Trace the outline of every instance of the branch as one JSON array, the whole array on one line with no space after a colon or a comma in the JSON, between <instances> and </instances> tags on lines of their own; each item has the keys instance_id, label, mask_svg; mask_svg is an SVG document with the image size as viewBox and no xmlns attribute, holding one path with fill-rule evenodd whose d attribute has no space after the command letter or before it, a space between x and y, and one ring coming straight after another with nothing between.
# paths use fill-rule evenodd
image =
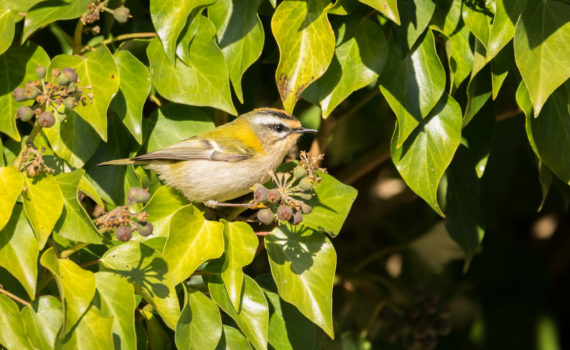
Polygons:
<instances>
[{"instance_id":1,"label":"branch","mask_svg":"<svg viewBox=\"0 0 570 350\"><path fill-rule=\"evenodd\" d=\"M7 295L7 296L16 301L26 306L30 306L31 304L28 302L15 295L8 291L4 289L0 286L0 293Z\"/></svg>"}]
</instances>

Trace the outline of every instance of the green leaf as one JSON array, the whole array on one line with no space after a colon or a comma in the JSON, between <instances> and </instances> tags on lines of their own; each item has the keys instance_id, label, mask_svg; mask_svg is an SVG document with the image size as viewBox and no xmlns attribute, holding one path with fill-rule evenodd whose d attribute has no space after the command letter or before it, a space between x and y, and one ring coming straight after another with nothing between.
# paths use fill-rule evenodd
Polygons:
<instances>
[{"instance_id":1,"label":"green leaf","mask_svg":"<svg viewBox=\"0 0 570 350\"><path fill-rule=\"evenodd\" d=\"M176 345L179 349L215 349L219 341L222 334L222 324L220 312L216 304L209 298L199 291L190 291L188 297L188 301L184 306L179 320L176 329L175 337Z\"/></svg>"},{"instance_id":2,"label":"green leaf","mask_svg":"<svg viewBox=\"0 0 570 350\"><path fill-rule=\"evenodd\" d=\"M112 101L110 107L122 120L125 125L139 144L142 144L142 127L143 107L150 92L151 88L151 82L150 73L147 67L128 51L122 50L116 52L113 56L121 77L120 82L119 91Z\"/></svg>"},{"instance_id":3,"label":"green leaf","mask_svg":"<svg viewBox=\"0 0 570 350\"><path fill-rule=\"evenodd\" d=\"M58 286L60 296L63 300L64 314L64 326L61 332L61 336L65 336L73 329L72 335L78 334L74 327L88 309L92 299L95 294L95 277L91 271L85 270L80 267L72 261L67 259L58 259L53 248L48 248L43 254L40 260L41 265L47 268L54 276Z\"/></svg>"},{"instance_id":4,"label":"green leaf","mask_svg":"<svg viewBox=\"0 0 570 350\"><path fill-rule=\"evenodd\" d=\"M300 225L296 226L286 225L274 228L265 240L265 246L267 251L273 278L277 285L280 296L286 301L296 306L303 315L323 329L333 339L334 333L332 318L332 291L336 266L336 253L329 239L322 233Z\"/></svg>"},{"instance_id":5,"label":"green leaf","mask_svg":"<svg viewBox=\"0 0 570 350\"><path fill-rule=\"evenodd\" d=\"M475 116L492 96L491 69L487 64L482 70L481 73L471 77L467 87L467 97L468 99L464 114L464 125L468 125Z\"/></svg>"},{"instance_id":6,"label":"green leaf","mask_svg":"<svg viewBox=\"0 0 570 350\"><path fill-rule=\"evenodd\" d=\"M539 162L539 180L541 187L541 201L537 210L537 213L541 211L546 201L552 182L553 175L550 169L545 166L543 162Z\"/></svg>"},{"instance_id":7,"label":"green leaf","mask_svg":"<svg viewBox=\"0 0 570 350\"><path fill-rule=\"evenodd\" d=\"M10 0L0 0L0 7L8 9L13 11L14 12L25 12L37 3L38 3L45 0L16 0L18 1Z\"/></svg>"},{"instance_id":8,"label":"green leaf","mask_svg":"<svg viewBox=\"0 0 570 350\"><path fill-rule=\"evenodd\" d=\"M237 329L233 327L223 324L223 333L221 338L215 350L248 350L252 349L246 337Z\"/></svg>"},{"instance_id":9,"label":"green leaf","mask_svg":"<svg viewBox=\"0 0 570 350\"><path fill-rule=\"evenodd\" d=\"M0 324L2 324L2 330L0 333L0 345L4 346L8 349L33 349L27 339L22 318L21 318L18 307L9 297L3 294L0 294Z\"/></svg>"},{"instance_id":10,"label":"green leaf","mask_svg":"<svg viewBox=\"0 0 570 350\"><path fill-rule=\"evenodd\" d=\"M201 16L199 28L188 49L188 58L183 61L177 58L174 64L169 61L158 39L153 39L146 50L150 62L152 81L154 86L161 95L174 102L199 106L209 106L223 110L231 114L237 114L232 102L227 70L223 54L215 42L216 29L209 19Z\"/></svg>"},{"instance_id":11,"label":"green leaf","mask_svg":"<svg viewBox=\"0 0 570 350\"><path fill-rule=\"evenodd\" d=\"M512 65L514 59L513 54L512 46L510 45L499 52L499 54L490 62L491 68L491 78L492 94L492 98L494 101L497 97L502 85L505 80Z\"/></svg>"},{"instance_id":12,"label":"green leaf","mask_svg":"<svg viewBox=\"0 0 570 350\"><path fill-rule=\"evenodd\" d=\"M330 5L329 1L324 0L302 1L292 1L286 0L281 3L275 11L271 21L271 28L278 45L280 54L278 66L275 75L277 85L285 110L292 112L299 97L305 88L325 73L330 63L334 53L335 42L334 33L328 20L326 10Z\"/></svg>"},{"instance_id":13,"label":"green leaf","mask_svg":"<svg viewBox=\"0 0 570 350\"><path fill-rule=\"evenodd\" d=\"M529 113L528 108L522 108L526 115L526 128L527 136L532 147L539 159L558 177L565 183L570 184L570 154L570 119L569 96L568 85L563 85L554 92L544 106L540 118L535 118ZM522 81L517 96L517 101L521 100L526 93L528 101L529 92ZM519 106L523 103L519 102Z\"/></svg>"},{"instance_id":14,"label":"green leaf","mask_svg":"<svg viewBox=\"0 0 570 350\"><path fill-rule=\"evenodd\" d=\"M485 233L480 205L479 182L471 156L466 148L460 147L456 153L454 158L441 181L439 190L441 202L441 206L446 213L445 225L451 238L458 243L465 252L466 260L465 266L468 266L471 259L472 259L481 243Z\"/></svg>"},{"instance_id":15,"label":"green leaf","mask_svg":"<svg viewBox=\"0 0 570 350\"><path fill-rule=\"evenodd\" d=\"M319 231L323 231L334 238L340 231L355 199L357 195L357 190L350 186L344 184L328 174L319 173L322 179L321 183L314 186L315 195L307 203L313 207L311 213L303 216L303 220L302 224Z\"/></svg>"},{"instance_id":16,"label":"green leaf","mask_svg":"<svg viewBox=\"0 0 570 350\"><path fill-rule=\"evenodd\" d=\"M145 308L141 311L145 318L146 327L148 331L148 344L146 348L152 349L170 350L171 346L171 341L169 333L167 333L162 324L158 319L151 309Z\"/></svg>"},{"instance_id":17,"label":"green leaf","mask_svg":"<svg viewBox=\"0 0 570 350\"><path fill-rule=\"evenodd\" d=\"M478 40L486 47L489 40L489 36L491 29L491 23L493 20L494 14L490 5L486 4L486 1L469 1L464 3L462 10L462 17L465 24Z\"/></svg>"},{"instance_id":18,"label":"green leaf","mask_svg":"<svg viewBox=\"0 0 570 350\"><path fill-rule=\"evenodd\" d=\"M198 107L167 103L156 110L150 117L151 122L153 125L147 144L147 151L150 152L161 149L183 140L200 134L214 128L215 126L210 116Z\"/></svg>"},{"instance_id":19,"label":"green leaf","mask_svg":"<svg viewBox=\"0 0 570 350\"><path fill-rule=\"evenodd\" d=\"M488 62L496 56L511 40L514 36L515 32L515 25L524 8L526 1L495 0L495 14L491 28L487 45L486 60Z\"/></svg>"},{"instance_id":20,"label":"green leaf","mask_svg":"<svg viewBox=\"0 0 570 350\"><path fill-rule=\"evenodd\" d=\"M26 13L24 26L22 36L22 43L36 30L52 22L80 17L83 13L87 11L90 0L61 0L59 1L45 1L41 4L32 8Z\"/></svg>"},{"instance_id":21,"label":"green leaf","mask_svg":"<svg viewBox=\"0 0 570 350\"><path fill-rule=\"evenodd\" d=\"M435 11L431 20L430 26L435 29L439 31L449 38L455 32L461 18L462 8L462 0L440 0L436 2L436 6Z\"/></svg>"},{"instance_id":22,"label":"green leaf","mask_svg":"<svg viewBox=\"0 0 570 350\"><path fill-rule=\"evenodd\" d=\"M24 288L32 301L35 297L37 276L37 261L39 254L39 249L37 241L31 228L23 212L21 204L17 204L14 208L10 210L12 214L11 218L6 225L0 232L0 265L16 278Z\"/></svg>"},{"instance_id":23,"label":"green leaf","mask_svg":"<svg viewBox=\"0 0 570 350\"><path fill-rule=\"evenodd\" d=\"M55 124L50 128L41 129L46 136L53 150L57 155L65 160L72 166L76 168L82 167L96 151L100 141L98 134L90 125L73 110L65 110L65 119L62 120L58 117L55 118Z\"/></svg>"},{"instance_id":24,"label":"green leaf","mask_svg":"<svg viewBox=\"0 0 570 350\"><path fill-rule=\"evenodd\" d=\"M134 316L137 304L135 298L134 289L132 285L127 282L127 280L116 274L109 272L97 272L95 275L96 287L100 300L100 304L101 315L107 317L113 317L113 336L115 344L115 349L136 349L135 321Z\"/></svg>"},{"instance_id":25,"label":"green leaf","mask_svg":"<svg viewBox=\"0 0 570 350\"><path fill-rule=\"evenodd\" d=\"M102 207L104 207L104 204L102 200L92 183L84 176L83 176L80 181L79 186L79 191L80 191L86 195Z\"/></svg>"},{"instance_id":26,"label":"green leaf","mask_svg":"<svg viewBox=\"0 0 570 350\"><path fill-rule=\"evenodd\" d=\"M397 0L359 0L360 2L372 7L380 12L389 19L398 25L402 24L401 23L397 5Z\"/></svg>"},{"instance_id":27,"label":"green leaf","mask_svg":"<svg viewBox=\"0 0 570 350\"><path fill-rule=\"evenodd\" d=\"M392 46L386 67L388 67L379 77L380 89L398 119L397 148L401 146L412 132L437 104L444 92L446 81L445 71L436 52L434 37L431 30L427 30L426 34L413 51L402 57L397 53L398 49Z\"/></svg>"},{"instance_id":28,"label":"green leaf","mask_svg":"<svg viewBox=\"0 0 570 350\"><path fill-rule=\"evenodd\" d=\"M187 278L204 262L208 260L220 257L224 251L224 242L223 233L224 225L218 222L210 221L206 220L201 212L196 209L193 205L189 205L175 212L171 220L170 231L163 253L165 259L169 266L172 278L175 284L182 282Z\"/></svg>"},{"instance_id":29,"label":"green leaf","mask_svg":"<svg viewBox=\"0 0 570 350\"><path fill-rule=\"evenodd\" d=\"M211 297L222 309L227 314L232 318L251 343L257 349L267 349L269 310L267 302L261 289L252 278L244 274L243 297L240 311L236 313L225 288L223 282L219 276L207 276L208 288Z\"/></svg>"},{"instance_id":30,"label":"green leaf","mask_svg":"<svg viewBox=\"0 0 570 350\"><path fill-rule=\"evenodd\" d=\"M460 143L462 122L460 106L451 96L444 96L428 117L424 119L415 131L401 147L397 147L398 143L398 131L394 133L391 144L391 157L397 169L404 180L411 189L428 203L439 215L444 216L437 201L437 188L443 173L450 163L456 150Z\"/></svg>"},{"instance_id":31,"label":"green leaf","mask_svg":"<svg viewBox=\"0 0 570 350\"><path fill-rule=\"evenodd\" d=\"M21 314L29 341L36 349L54 349L57 334L63 323L63 308L60 301L55 296L47 295L34 300L31 304L26 306L21 310Z\"/></svg>"},{"instance_id":32,"label":"green leaf","mask_svg":"<svg viewBox=\"0 0 570 350\"><path fill-rule=\"evenodd\" d=\"M0 167L0 230L4 227L11 217L12 210L24 186L24 180L21 173L14 167L8 166L10 167Z\"/></svg>"},{"instance_id":33,"label":"green leaf","mask_svg":"<svg viewBox=\"0 0 570 350\"><path fill-rule=\"evenodd\" d=\"M60 70L66 67L69 67L76 70L79 80L78 86L83 88L90 87L92 88L85 91L93 94L93 100L88 102L84 107L81 103L73 109L94 128L103 140L107 142L107 111L111 101L119 89L119 73L113 57L105 45L101 45L96 50L92 51L84 57L65 55L57 55L52 61L48 73L48 78L50 78L52 69L56 68Z\"/></svg>"},{"instance_id":34,"label":"green leaf","mask_svg":"<svg viewBox=\"0 0 570 350\"><path fill-rule=\"evenodd\" d=\"M164 48L165 54L172 63L174 61L177 43L179 37L187 23L191 21L194 16L199 15L196 10L204 6L211 4L215 0L187 0L183 1L171 0L150 0L150 11L153 24Z\"/></svg>"},{"instance_id":35,"label":"green leaf","mask_svg":"<svg viewBox=\"0 0 570 350\"><path fill-rule=\"evenodd\" d=\"M261 286L266 297L270 305L270 311L268 341L271 346L276 349L319 349L316 330L313 324L305 317L292 305L284 301L277 293L277 287L270 274L265 274L257 277L256 280Z\"/></svg>"},{"instance_id":36,"label":"green leaf","mask_svg":"<svg viewBox=\"0 0 570 350\"><path fill-rule=\"evenodd\" d=\"M212 21L217 29L218 42L226 61L231 82L239 101L243 103L243 94L241 84L241 79L246 70L259 58L262 52L265 39L262 23L257 13L261 0L246 1L236 0L218 0L212 6L208 8L208 16Z\"/></svg>"},{"instance_id":37,"label":"green leaf","mask_svg":"<svg viewBox=\"0 0 570 350\"><path fill-rule=\"evenodd\" d=\"M22 194L22 198L25 212L36 235L39 245L42 250L46 242L61 214L63 209L63 195L55 178L50 174L31 178L24 176L26 190Z\"/></svg>"},{"instance_id":38,"label":"green leaf","mask_svg":"<svg viewBox=\"0 0 570 350\"><path fill-rule=\"evenodd\" d=\"M329 67L323 76L317 81L320 92L320 102L324 119L344 100L353 92L374 82L383 69L388 57L388 44L380 26L370 19L347 21L340 26L339 33L339 41L335 50L335 55Z\"/></svg>"},{"instance_id":39,"label":"green leaf","mask_svg":"<svg viewBox=\"0 0 570 350\"><path fill-rule=\"evenodd\" d=\"M119 245L108 250L101 259L104 266L109 270L122 276L135 286L136 293L142 295L147 302L154 306L164 322L170 329L175 329L180 314L180 310L173 280L167 263L159 252L137 241L129 241L129 242Z\"/></svg>"},{"instance_id":40,"label":"green leaf","mask_svg":"<svg viewBox=\"0 0 570 350\"><path fill-rule=\"evenodd\" d=\"M567 43L570 36L570 5L557 1L528 0L526 8L516 26L514 44L515 60L529 93L534 109L535 116L539 115L548 97L563 83L570 77L570 47Z\"/></svg>"},{"instance_id":41,"label":"green leaf","mask_svg":"<svg viewBox=\"0 0 570 350\"><path fill-rule=\"evenodd\" d=\"M416 42L422 35L428 26L435 11L436 5L433 0L410 0L408 1L398 1L398 9L401 21L401 26L394 28L394 31L399 40L399 45L404 48L404 52L411 50L415 46Z\"/></svg>"},{"instance_id":42,"label":"green leaf","mask_svg":"<svg viewBox=\"0 0 570 350\"><path fill-rule=\"evenodd\" d=\"M153 227L153 237L168 237L169 233L171 218L179 209L188 204L184 197L175 190L167 186L162 186L157 189L147 204L144 209L148 215L147 221L152 223Z\"/></svg>"},{"instance_id":43,"label":"green leaf","mask_svg":"<svg viewBox=\"0 0 570 350\"><path fill-rule=\"evenodd\" d=\"M2 8L0 6L0 54L4 53L10 46L13 40L15 31L15 14L8 9Z\"/></svg>"},{"instance_id":44,"label":"green leaf","mask_svg":"<svg viewBox=\"0 0 570 350\"><path fill-rule=\"evenodd\" d=\"M241 304L241 294L244 275L243 271L243 267L250 264L252 262L259 243L258 239L250 225L244 222L228 222L222 221L224 225L223 234L225 251L222 259L221 276L235 311L239 311Z\"/></svg>"},{"instance_id":45,"label":"green leaf","mask_svg":"<svg viewBox=\"0 0 570 350\"><path fill-rule=\"evenodd\" d=\"M465 25L460 24L460 26L449 38L446 42L446 52L452 79L452 91L458 88L461 84L469 75L471 73L473 61L473 54L470 47L469 41L470 31Z\"/></svg>"},{"instance_id":46,"label":"green leaf","mask_svg":"<svg viewBox=\"0 0 570 350\"><path fill-rule=\"evenodd\" d=\"M114 349L112 330L113 322L113 317L103 317L100 312L95 306L91 306L85 313L72 332L65 337L57 340L56 347L59 350L89 350Z\"/></svg>"},{"instance_id":47,"label":"green leaf","mask_svg":"<svg viewBox=\"0 0 570 350\"><path fill-rule=\"evenodd\" d=\"M46 67L49 65L49 57L42 47L29 43L22 46L12 46L0 56L0 131L17 141L21 140L16 125L15 117L17 109L21 106L30 104L30 101L16 102L12 95L13 90L19 87L23 87L23 84L29 81L37 80L37 74L34 72L38 65L42 65Z\"/></svg>"},{"instance_id":48,"label":"green leaf","mask_svg":"<svg viewBox=\"0 0 570 350\"><path fill-rule=\"evenodd\" d=\"M496 121L496 118L492 104L487 104L469 124L462 129L462 144L469 148L475 165L475 170L478 177L481 178L484 174L493 140Z\"/></svg>"}]
</instances>

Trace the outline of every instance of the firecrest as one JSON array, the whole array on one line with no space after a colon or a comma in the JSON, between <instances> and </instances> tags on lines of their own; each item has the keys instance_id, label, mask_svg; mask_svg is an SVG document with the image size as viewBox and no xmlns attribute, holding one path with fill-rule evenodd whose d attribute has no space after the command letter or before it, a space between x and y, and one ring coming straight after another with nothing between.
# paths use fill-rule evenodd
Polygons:
<instances>
[{"instance_id":1,"label":"firecrest","mask_svg":"<svg viewBox=\"0 0 570 350\"><path fill-rule=\"evenodd\" d=\"M316 132L316 130L304 128L295 117L284 111L268 108L260 108L239 116L233 121L201 134L159 150L132 158L108 161L98 165L114 165L141 164L157 173L164 183L178 190L191 201L213 206L225 201L236 198L249 192L255 183L262 183L268 180L268 170L275 170L295 145L301 134Z\"/></svg>"}]
</instances>

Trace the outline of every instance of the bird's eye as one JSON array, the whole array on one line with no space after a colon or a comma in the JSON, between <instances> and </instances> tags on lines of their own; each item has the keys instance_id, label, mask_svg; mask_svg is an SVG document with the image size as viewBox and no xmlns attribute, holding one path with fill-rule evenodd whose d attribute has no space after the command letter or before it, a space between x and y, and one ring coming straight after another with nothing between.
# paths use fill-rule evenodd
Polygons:
<instances>
[{"instance_id":1,"label":"bird's eye","mask_svg":"<svg viewBox=\"0 0 570 350\"><path fill-rule=\"evenodd\" d=\"M272 129L279 133L283 131L285 127L281 124L276 124L272 126Z\"/></svg>"}]
</instances>

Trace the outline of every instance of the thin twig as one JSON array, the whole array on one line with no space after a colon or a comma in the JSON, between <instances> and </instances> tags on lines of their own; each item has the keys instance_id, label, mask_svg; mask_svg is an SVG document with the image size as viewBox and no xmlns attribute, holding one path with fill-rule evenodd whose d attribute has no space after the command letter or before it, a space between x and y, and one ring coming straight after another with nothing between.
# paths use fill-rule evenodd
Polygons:
<instances>
[{"instance_id":1,"label":"thin twig","mask_svg":"<svg viewBox=\"0 0 570 350\"><path fill-rule=\"evenodd\" d=\"M119 41L131 39L142 38L153 38L157 36L157 34L153 32L143 32L139 33L132 33L120 35L116 37L104 40L102 44L106 45Z\"/></svg>"},{"instance_id":2,"label":"thin twig","mask_svg":"<svg viewBox=\"0 0 570 350\"><path fill-rule=\"evenodd\" d=\"M16 301L26 306L30 306L31 304L28 302L19 297L4 289L0 286L0 293L7 295L7 296Z\"/></svg>"},{"instance_id":3,"label":"thin twig","mask_svg":"<svg viewBox=\"0 0 570 350\"><path fill-rule=\"evenodd\" d=\"M264 237L270 234L272 232L270 231L259 231L254 233L259 237Z\"/></svg>"},{"instance_id":4,"label":"thin twig","mask_svg":"<svg viewBox=\"0 0 570 350\"><path fill-rule=\"evenodd\" d=\"M99 263L103 260L101 259L95 259L97 260L90 261L80 265L82 267L86 267L98 264Z\"/></svg>"}]
</instances>

